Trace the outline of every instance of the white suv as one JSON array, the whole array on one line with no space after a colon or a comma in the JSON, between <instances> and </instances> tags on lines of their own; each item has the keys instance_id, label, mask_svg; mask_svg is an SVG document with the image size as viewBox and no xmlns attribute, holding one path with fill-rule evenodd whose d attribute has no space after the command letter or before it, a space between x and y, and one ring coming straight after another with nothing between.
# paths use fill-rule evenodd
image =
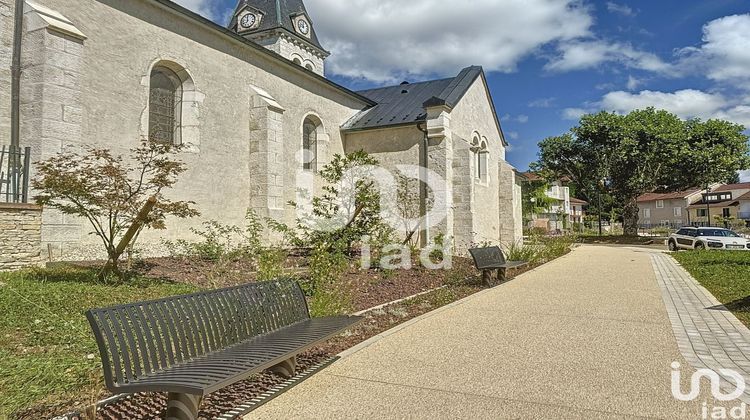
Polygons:
<instances>
[{"instance_id":1,"label":"white suv","mask_svg":"<svg viewBox=\"0 0 750 420\"><path fill-rule=\"evenodd\" d=\"M694 227L686 227L669 236L668 245L670 251L677 251L681 249L710 249L741 250L750 250L750 240L744 238L730 230L721 228L705 227L696 228Z\"/></svg>"}]
</instances>

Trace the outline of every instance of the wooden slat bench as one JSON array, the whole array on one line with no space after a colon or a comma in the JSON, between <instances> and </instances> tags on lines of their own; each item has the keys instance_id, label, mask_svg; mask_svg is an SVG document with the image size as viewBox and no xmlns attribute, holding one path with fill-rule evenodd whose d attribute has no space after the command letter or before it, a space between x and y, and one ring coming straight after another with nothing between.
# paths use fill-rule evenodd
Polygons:
<instances>
[{"instance_id":1,"label":"wooden slat bench","mask_svg":"<svg viewBox=\"0 0 750 420\"><path fill-rule=\"evenodd\" d=\"M311 319L304 294L298 283L292 280L279 280L100 309L91 309L86 315L93 330L101 355L106 386L112 393L169 392L168 419L196 419L202 397L267 369L291 378L294 374L297 355L355 325L362 318L346 316Z\"/></svg>"},{"instance_id":2,"label":"wooden slat bench","mask_svg":"<svg viewBox=\"0 0 750 420\"><path fill-rule=\"evenodd\" d=\"M491 271L497 270L497 280L501 283L506 281L506 270L510 269L521 268L529 263L525 261L507 261L502 251L498 246L479 248L470 249L469 251L474 261L476 268L482 271L482 278L485 285L492 286L490 275Z\"/></svg>"}]
</instances>

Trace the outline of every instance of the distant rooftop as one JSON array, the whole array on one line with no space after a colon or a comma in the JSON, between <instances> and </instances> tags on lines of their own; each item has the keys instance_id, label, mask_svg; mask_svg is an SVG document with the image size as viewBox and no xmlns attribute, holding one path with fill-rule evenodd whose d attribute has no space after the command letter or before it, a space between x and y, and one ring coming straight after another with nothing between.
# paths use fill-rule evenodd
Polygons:
<instances>
[{"instance_id":1,"label":"distant rooftop","mask_svg":"<svg viewBox=\"0 0 750 420\"><path fill-rule=\"evenodd\" d=\"M718 192L722 192L736 190L746 189L750 189L750 181L745 183L729 184L721 186L714 191Z\"/></svg>"},{"instance_id":2,"label":"distant rooftop","mask_svg":"<svg viewBox=\"0 0 750 420\"><path fill-rule=\"evenodd\" d=\"M697 188L696 188L676 192L660 193L647 193L642 195L638 197L637 202L648 202L661 200L683 199L702 190Z\"/></svg>"}]
</instances>

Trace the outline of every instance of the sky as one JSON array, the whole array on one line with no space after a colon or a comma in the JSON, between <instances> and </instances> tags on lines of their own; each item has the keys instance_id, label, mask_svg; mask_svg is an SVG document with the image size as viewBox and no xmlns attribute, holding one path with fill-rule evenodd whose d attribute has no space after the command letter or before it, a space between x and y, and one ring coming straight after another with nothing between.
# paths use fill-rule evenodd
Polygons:
<instances>
[{"instance_id":1,"label":"sky","mask_svg":"<svg viewBox=\"0 0 750 420\"><path fill-rule=\"evenodd\" d=\"M354 90L400 83L455 76L464 66L483 65L503 129L511 145L506 158L521 171L537 158L537 144L546 137L563 134L576 124L582 114L604 110L622 113L649 106L666 109L683 118L724 118L750 127L750 0L460 0L308 0L304 1L323 46L333 54L327 60L326 77ZM238 0L176 0L183 5L223 25L227 22ZM750 171L743 172L743 180L750 180Z\"/></svg>"}]
</instances>

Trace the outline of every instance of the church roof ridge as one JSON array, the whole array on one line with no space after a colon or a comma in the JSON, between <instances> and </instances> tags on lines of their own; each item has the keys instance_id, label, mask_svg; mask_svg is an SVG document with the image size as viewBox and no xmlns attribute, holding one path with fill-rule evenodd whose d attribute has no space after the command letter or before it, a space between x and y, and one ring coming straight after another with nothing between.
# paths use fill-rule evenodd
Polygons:
<instances>
[{"instance_id":1,"label":"church roof ridge","mask_svg":"<svg viewBox=\"0 0 750 420\"><path fill-rule=\"evenodd\" d=\"M170 0L150 0L174 11L204 26L208 29L218 32L248 47L253 49L257 52L275 60L287 67L306 74L352 98L357 100L368 106L373 106L377 104L370 99L352 90L334 82L324 77L295 64L277 53L264 47L257 43L249 40L226 28Z\"/></svg>"},{"instance_id":2,"label":"church roof ridge","mask_svg":"<svg viewBox=\"0 0 750 420\"><path fill-rule=\"evenodd\" d=\"M349 131L353 131L419 123L426 120L425 107L445 105L451 108L455 107L478 77L482 75L483 71L481 66L471 66L464 69L455 77L382 87L359 91L358 93L378 103L375 107L362 111L344 124L343 129Z\"/></svg>"}]
</instances>

